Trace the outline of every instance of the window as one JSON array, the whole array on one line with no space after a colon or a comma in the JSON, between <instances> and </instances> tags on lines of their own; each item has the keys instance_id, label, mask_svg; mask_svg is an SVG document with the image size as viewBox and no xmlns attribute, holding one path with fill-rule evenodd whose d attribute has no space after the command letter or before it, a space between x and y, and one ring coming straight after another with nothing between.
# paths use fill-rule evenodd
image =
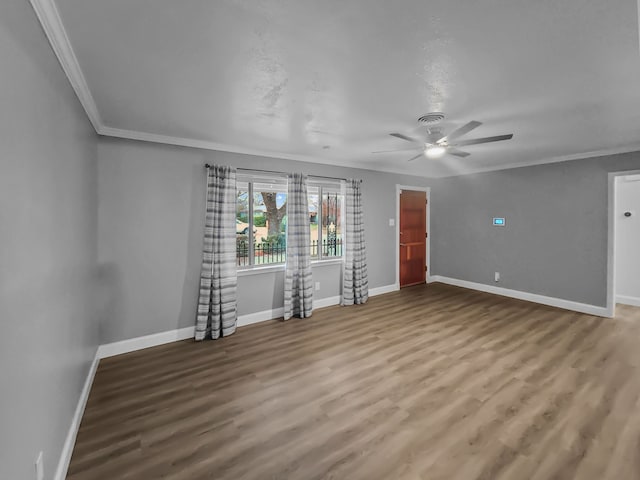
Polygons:
<instances>
[{"instance_id":1,"label":"window","mask_svg":"<svg viewBox=\"0 0 640 480\"><path fill-rule=\"evenodd\" d=\"M283 176L262 176L258 177L239 175L237 182L236 225L236 254L238 267L266 266L285 263L286 259L287 193L287 179ZM321 183L310 181L308 187L310 242L310 253L312 260L324 260L342 257L343 247L342 212L344 199L338 183Z\"/></svg>"},{"instance_id":2,"label":"window","mask_svg":"<svg viewBox=\"0 0 640 480\"><path fill-rule=\"evenodd\" d=\"M342 257L343 245L342 216L343 196L340 191L340 185L322 184L311 182L308 188L308 195L310 226L310 253L312 259L319 260Z\"/></svg>"},{"instance_id":3,"label":"window","mask_svg":"<svg viewBox=\"0 0 640 480\"><path fill-rule=\"evenodd\" d=\"M286 221L287 187L286 178L282 177L248 179L240 175L237 182L236 224L236 249L237 265L242 267L278 264L284 263L286 259Z\"/></svg>"}]
</instances>

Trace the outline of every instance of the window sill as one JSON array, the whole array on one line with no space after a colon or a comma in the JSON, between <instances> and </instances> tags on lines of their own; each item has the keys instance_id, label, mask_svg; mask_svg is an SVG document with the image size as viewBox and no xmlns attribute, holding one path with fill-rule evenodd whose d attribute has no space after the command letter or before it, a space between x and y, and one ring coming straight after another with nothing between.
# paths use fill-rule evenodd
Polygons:
<instances>
[{"instance_id":1,"label":"window sill","mask_svg":"<svg viewBox=\"0 0 640 480\"><path fill-rule=\"evenodd\" d=\"M285 264L276 264L278 265L262 266L250 268L238 269L237 274L239 277L242 276L263 274L284 271L285 269Z\"/></svg>"},{"instance_id":2,"label":"window sill","mask_svg":"<svg viewBox=\"0 0 640 480\"><path fill-rule=\"evenodd\" d=\"M341 264L343 263L343 257L336 257L338 258L334 258L319 260L313 260L311 261L311 265L312 267L317 266L319 266Z\"/></svg>"},{"instance_id":3,"label":"window sill","mask_svg":"<svg viewBox=\"0 0 640 480\"><path fill-rule=\"evenodd\" d=\"M263 274L269 273L282 272L285 270L285 264L279 264L267 266L250 268L238 269L236 274L240 277L245 276ZM338 258L327 259L321 260L315 260L311 261L311 267L324 266L343 264L343 256Z\"/></svg>"}]
</instances>

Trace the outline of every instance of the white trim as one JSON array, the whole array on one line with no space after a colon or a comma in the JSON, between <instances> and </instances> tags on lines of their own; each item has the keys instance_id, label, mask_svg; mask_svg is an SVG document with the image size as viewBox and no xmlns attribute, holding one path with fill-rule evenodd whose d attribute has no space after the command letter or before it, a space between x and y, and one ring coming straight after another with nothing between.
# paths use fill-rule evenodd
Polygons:
<instances>
[{"instance_id":1,"label":"white trim","mask_svg":"<svg viewBox=\"0 0 640 480\"><path fill-rule=\"evenodd\" d=\"M422 191L426 193L426 199L427 203L426 208L426 231L427 235L426 240L426 267L427 267L425 279L429 283L430 276L431 250L430 246L431 240L431 230L430 226L431 212L431 187L421 187L396 184L396 206L395 213L396 217L395 240L395 282L399 290L400 280L399 246L400 224L400 195L402 190L417 191Z\"/></svg>"},{"instance_id":2,"label":"white trim","mask_svg":"<svg viewBox=\"0 0 640 480\"><path fill-rule=\"evenodd\" d=\"M67 77L86 112L96 132L101 135L164 144L259 156L266 157L350 167L390 173L407 174L407 170L391 168L374 169L369 165L358 162L339 159L320 158L280 152L273 152L214 142L108 127L103 124L95 102L68 37L54 0L30 0L38 18L51 45ZM446 174L436 175L431 178L439 178L456 176L515 168L616 154L640 151L640 144L625 146L559 156L522 163L501 165L481 168L470 168L454 174Z\"/></svg>"},{"instance_id":3,"label":"white trim","mask_svg":"<svg viewBox=\"0 0 640 480\"><path fill-rule=\"evenodd\" d=\"M99 362L98 349L95 354L83 386L65 441L60 456L53 480L65 480L75 444L76 438L80 425Z\"/></svg>"},{"instance_id":4,"label":"white trim","mask_svg":"<svg viewBox=\"0 0 640 480\"><path fill-rule=\"evenodd\" d=\"M278 308L252 313L239 316L237 322L237 326L241 327L252 324L284 317L284 310L283 306ZM323 308L341 304L341 296L334 296L318 299L314 299L313 304L314 308ZM371 297L388 293L399 290L399 286L394 284L385 286L373 288L369 290L369 296Z\"/></svg>"},{"instance_id":5,"label":"white trim","mask_svg":"<svg viewBox=\"0 0 640 480\"><path fill-rule=\"evenodd\" d=\"M616 194L615 190L616 182L616 177L623 176L640 174L640 170L631 170L627 171L608 172L608 224L607 247L607 311L611 317L615 316L616 285L615 272L615 262L616 258L615 245L616 215Z\"/></svg>"},{"instance_id":6,"label":"white trim","mask_svg":"<svg viewBox=\"0 0 640 480\"><path fill-rule=\"evenodd\" d=\"M71 45L54 0L30 0L31 4L54 51L61 66L95 130L99 134L102 127L102 123L100 115L87 83Z\"/></svg>"},{"instance_id":7,"label":"white trim","mask_svg":"<svg viewBox=\"0 0 640 480\"><path fill-rule=\"evenodd\" d=\"M371 170L370 166L358 162L346 161L339 159L332 160L327 158L315 157L304 155L270 151L202 140L198 140L181 137L170 136L132 130L127 130L104 126L101 126L98 132L100 135L118 138L150 142L178 146L195 148L241 154L259 156L267 158L284 159L303 162L325 164ZM383 170L391 173L402 173L402 172L391 169L389 170Z\"/></svg>"},{"instance_id":8,"label":"white trim","mask_svg":"<svg viewBox=\"0 0 640 480\"><path fill-rule=\"evenodd\" d=\"M279 307L277 308L238 316L237 323L237 327L241 327L260 322L267 321L283 317L284 313L284 307Z\"/></svg>"},{"instance_id":9,"label":"white trim","mask_svg":"<svg viewBox=\"0 0 640 480\"><path fill-rule=\"evenodd\" d=\"M102 359L143 349L183 340L193 338L195 333L195 327L191 326L129 339L102 345L98 349L98 357ZM238 316L237 323L237 327L240 327L260 322L282 317L284 313L284 307L267 310Z\"/></svg>"},{"instance_id":10,"label":"white trim","mask_svg":"<svg viewBox=\"0 0 640 480\"><path fill-rule=\"evenodd\" d=\"M179 329L162 332L103 345L99 346L86 378L62 451L56 471L54 480L65 480L77 434L100 359L186 339L193 338L195 327L186 327ZM241 327L260 322L281 318L285 312L283 306L279 308L238 316L237 326ZM316 300L313 305L317 308L323 308L340 304L342 296L335 296ZM399 289L398 285L389 285L370 289L369 296L375 296L391 292Z\"/></svg>"},{"instance_id":11,"label":"white trim","mask_svg":"<svg viewBox=\"0 0 640 480\"><path fill-rule=\"evenodd\" d=\"M237 277L261 274L280 272L285 272L285 266L284 262L279 264L264 266L250 266L237 269ZM343 257L339 257L335 258L329 258L321 260L315 260L311 261L311 265L312 269L319 267L334 265L339 265L343 263Z\"/></svg>"},{"instance_id":12,"label":"white trim","mask_svg":"<svg viewBox=\"0 0 640 480\"><path fill-rule=\"evenodd\" d=\"M616 303L621 304L640 307L640 297L634 297L621 295L617 295L616 298Z\"/></svg>"},{"instance_id":13,"label":"white trim","mask_svg":"<svg viewBox=\"0 0 640 480\"><path fill-rule=\"evenodd\" d=\"M285 159L310 163L319 163L325 165L341 166L404 175L408 174L407 170L392 168L374 168L370 165L359 162L318 157L269 151L207 141L142 132L138 131L113 128L100 125L97 131L100 135L133 140L218 151L259 156L270 158ZM576 160L640 151L640 144L634 144L624 147L618 147L533 160L526 162L497 165L488 167L470 168L451 174L438 174L428 177L420 175L424 178L445 178L534 166Z\"/></svg>"},{"instance_id":14,"label":"white trim","mask_svg":"<svg viewBox=\"0 0 640 480\"><path fill-rule=\"evenodd\" d=\"M265 273L285 272L285 265L286 264L282 263L274 265L266 266L250 266L237 269L237 276L240 277L250 275L267 274Z\"/></svg>"},{"instance_id":15,"label":"white trim","mask_svg":"<svg viewBox=\"0 0 640 480\"><path fill-rule=\"evenodd\" d=\"M369 289L369 297L380 295L397 291L400 289L399 284L395 283L397 284L393 284Z\"/></svg>"},{"instance_id":16,"label":"white trim","mask_svg":"<svg viewBox=\"0 0 640 480\"><path fill-rule=\"evenodd\" d=\"M260 156L268 158L286 159L305 162L346 166L362 169L370 169L367 165L357 162L351 162L340 159L335 160L281 152L276 152L208 141L192 139L110 127L103 124L96 104L68 37L54 0L30 0L39 21L70 83L81 103L95 130L99 135L171 145L234 153ZM403 173L392 169L382 170L391 173Z\"/></svg>"},{"instance_id":17,"label":"white trim","mask_svg":"<svg viewBox=\"0 0 640 480\"><path fill-rule=\"evenodd\" d=\"M431 281L443 283L484 292L503 296L527 301L592 315L607 317L611 316L608 308L599 306L581 303L568 300L551 297L515 290L451 278L438 275L433 275Z\"/></svg>"},{"instance_id":18,"label":"white trim","mask_svg":"<svg viewBox=\"0 0 640 480\"><path fill-rule=\"evenodd\" d=\"M111 343L102 345L98 349L98 356L100 359L131 352L147 348L183 340L194 337L195 327L193 326L179 329L162 332Z\"/></svg>"},{"instance_id":19,"label":"white trim","mask_svg":"<svg viewBox=\"0 0 640 480\"><path fill-rule=\"evenodd\" d=\"M328 297L316 300L315 298L313 301L313 305L314 309L319 308L323 308L337 305L341 305L342 296L338 295L339 296Z\"/></svg>"},{"instance_id":20,"label":"white trim","mask_svg":"<svg viewBox=\"0 0 640 480\"><path fill-rule=\"evenodd\" d=\"M632 183L640 181L640 174L635 174L633 175L626 175L621 179L626 183Z\"/></svg>"},{"instance_id":21,"label":"white trim","mask_svg":"<svg viewBox=\"0 0 640 480\"><path fill-rule=\"evenodd\" d=\"M311 263L312 268L319 266L339 265L343 263L344 261L344 256L339 256L341 257L328 257L321 260L312 260Z\"/></svg>"},{"instance_id":22,"label":"white trim","mask_svg":"<svg viewBox=\"0 0 640 480\"><path fill-rule=\"evenodd\" d=\"M194 331L195 327L191 326L134 338L102 345L99 346L97 356L100 359L174 342L192 338L194 337ZM238 316L237 323L237 327L241 327L256 323L284 317L284 307L277 308L261 311ZM315 300L314 301L314 308L322 308L340 304L341 296L334 296ZM389 285L370 289L369 296L375 296L391 292L399 289L397 285Z\"/></svg>"},{"instance_id":23,"label":"white trim","mask_svg":"<svg viewBox=\"0 0 640 480\"><path fill-rule=\"evenodd\" d=\"M467 169L463 171L450 174L436 175L430 178L444 178L462 176L466 175L519 168L554 163L560 163L566 161L579 160L619 154L635 152L640 151L640 143L620 147L616 147L571 154L555 156L526 162L505 164L488 167L481 167L473 169Z\"/></svg>"}]
</instances>

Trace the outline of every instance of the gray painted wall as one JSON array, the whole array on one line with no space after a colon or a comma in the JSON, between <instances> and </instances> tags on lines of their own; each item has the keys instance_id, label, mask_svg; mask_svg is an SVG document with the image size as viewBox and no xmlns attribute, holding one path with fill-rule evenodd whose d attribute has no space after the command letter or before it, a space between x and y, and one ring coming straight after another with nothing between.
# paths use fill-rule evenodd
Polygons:
<instances>
[{"instance_id":1,"label":"gray painted wall","mask_svg":"<svg viewBox=\"0 0 640 480\"><path fill-rule=\"evenodd\" d=\"M600 306L606 306L608 194L608 172L640 169L640 152L630 153L436 180L432 192L432 273L438 275ZM491 217L506 217L506 228L491 226ZM493 280L495 271L501 272L501 281L496 284Z\"/></svg>"},{"instance_id":2,"label":"gray painted wall","mask_svg":"<svg viewBox=\"0 0 640 480\"><path fill-rule=\"evenodd\" d=\"M369 280L371 288L395 284L395 227L388 226L388 220L395 217L395 187L396 183L420 186L426 186L427 179L332 166L186 148L101 137L99 141L99 264L108 289L109 311L101 325L101 341L107 343L193 325L196 311L201 257L205 187L204 163L215 163L247 168L260 168L285 172L294 171L327 176L362 178L368 253ZM241 315L282 307L283 276L281 272L239 277L238 309ZM321 290L315 293L315 299L337 296L340 292L340 265L314 267L314 279L321 282Z\"/></svg>"},{"instance_id":3,"label":"gray painted wall","mask_svg":"<svg viewBox=\"0 0 640 480\"><path fill-rule=\"evenodd\" d=\"M44 451L46 479L53 475L80 392L97 345L194 324L201 245L205 162L333 176L363 177L371 288L395 283L395 228L387 225L395 213L395 184L432 185L432 273L492 285L493 271L501 271L503 287L603 306L606 296L607 172L640 169L640 154L636 153L431 181L422 178L103 138L98 142L27 1L12 0L0 3L0 63L3 67L0 95L0 222L0 316L4 327L0 342L0 479L33 479L33 463L39 451ZM240 277L239 313L243 315L282 306L282 272ZM323 286L316 299L340 294L340 266L330 265L314 268L314 276ZM506 216L507 228L490 227L491 216Z\"/></svg>"},{"instance_id":4,"label":"gray painted wall","mask_svg":"<svg viewBox=\"0 0 640 480\"><path fill-rule=\"evenodd\" d=\"M9 0L0 2L0 174L0 317L2 324L0 345L0 478L10 480L35 479L34 462L39 451L44 451L45 479L52 479L82 387L98 345L97 323L93 309L97 247L97 178L97 138L44 35L29 2L24 0Z\"/></svg>"}]
</instances>

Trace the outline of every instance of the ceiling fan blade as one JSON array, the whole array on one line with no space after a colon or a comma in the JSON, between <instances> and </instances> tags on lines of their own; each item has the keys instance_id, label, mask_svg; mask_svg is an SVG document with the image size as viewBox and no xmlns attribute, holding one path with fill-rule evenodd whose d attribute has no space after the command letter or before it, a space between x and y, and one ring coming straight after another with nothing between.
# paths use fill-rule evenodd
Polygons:
<instances>
[{"instance_id":1,"label":"ceiling fan blade","mask_svg":"<svg viewBox=\"0 0 640 480\"><path fill-rule=\"evenodd\" d=\"M409 159L408 161L412 161L423 156L423 152L422 152L417 155Z\"/></svg>"},{"instance_id":2,"label":"ceiling fan blade","mask_svg":"<svg viewBox=\"0 0 640 480\"><path fill-rule=\"evenodd\" d=\"M454 147L449 146L448 148L447 146L447 153L455 156L464 158L470 155L470 153L460 150Z\"/></svg>"},{"instance_id":3,"label":"ceiling fan blade","mask_svg":"<svg viewBox=\"0 0 640 480\"><path fill-rule=\"evenodd\" d=\"M513 134L506 134L508 135L503 135L488 137L474 139L464 140L456 143L454 146L463 146L480 144L493 142L507 140L511 139L513 136Z\"/></svg>"},{"instance_id":4,"label":"ceiling fan blade","mask_svg":"<svg viewBox=\"0 0 640 480\"><path fill-rule=\"evenodd\" d=\"M439 143L445 141L450 142L453 140L466 134L472 130L483 124L477 121L471 121L447 135L438 140L436 143Z\"/></svg>"},{"instance_id":5,"label":"ceiling fan blade","mask_svg":"<svg viewBox=\"0 0 640 480\"><path fill-rule=\"evenodd\" d=\"M390 135L407 141L421 143L423 143L419 140L414 138L398 133L390 133Z\"/></svg>"},{"instance_id":6,"label":"ceiling fan blade","mask_svg":"<svg viewBox=\"0 0 640 480\"><path fill-rule=\"evenodd\" d=\"M422 148L418 146L411 148L394 150L380 151L376 151L372 152L373 154L388 153L403 152L414 151L419 148Z\"/></svg>"}]
</instances>

